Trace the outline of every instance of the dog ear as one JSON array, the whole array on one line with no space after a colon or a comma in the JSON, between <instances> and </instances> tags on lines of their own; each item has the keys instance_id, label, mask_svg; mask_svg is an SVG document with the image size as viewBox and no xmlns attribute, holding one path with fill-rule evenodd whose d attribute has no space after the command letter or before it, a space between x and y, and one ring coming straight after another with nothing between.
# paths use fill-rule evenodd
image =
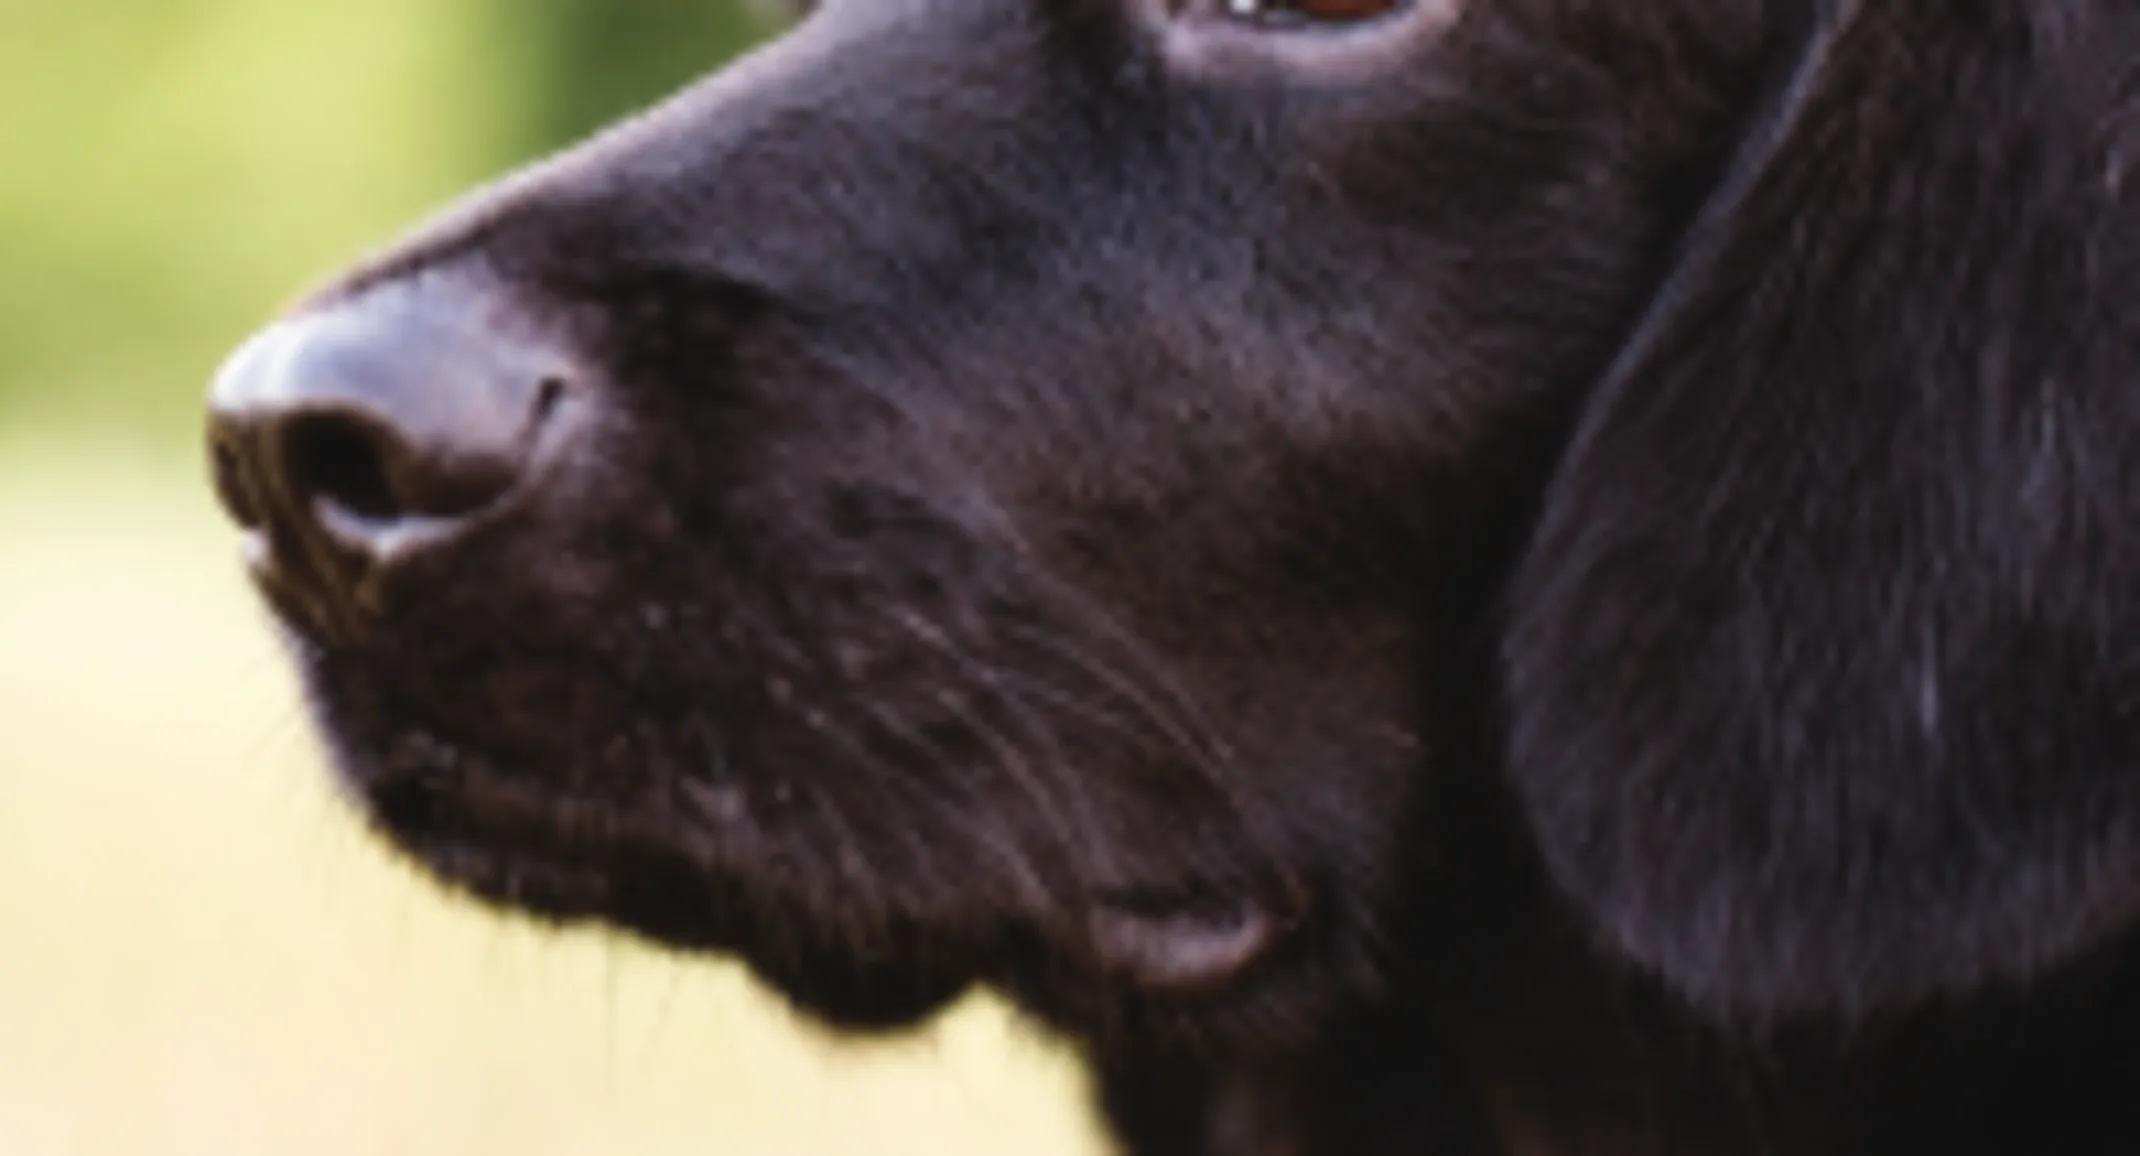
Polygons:
<instances>
[{"instance_id":1,"label":"dog ear","mask_svg":"<svg viewBox=\"0 0 2140 1156\"><path fill-rule=\"evenodd\" d=\"M2130 78L2140 23L2094 6L1955 0L1883 0L1831 18L1777 108L1697 226L1637 337L1587 400L1514 583L1504 653L1512 778L1550 876L1607 942L1707 1008L1746 1021L1874 1013L1998 982L2024 981L2126 929L2140 911L2140 196L2140 99Z\"/></svg>"}]
</instances>

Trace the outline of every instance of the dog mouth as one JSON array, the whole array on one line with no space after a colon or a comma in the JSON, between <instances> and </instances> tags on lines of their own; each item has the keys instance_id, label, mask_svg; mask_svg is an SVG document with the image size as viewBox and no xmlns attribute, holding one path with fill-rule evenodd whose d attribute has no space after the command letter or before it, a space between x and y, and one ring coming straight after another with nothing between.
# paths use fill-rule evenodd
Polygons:
<instances>
[{"instance_id":1,"label":"dog mouth","mask_svg":"<svg viewBox=\"0 0 2140 1156\"><path fill-rule=\"evenodd\" d=\"M884 898L865 894L868 878L848 878L853 891L834 903L785 894L777 883L815 875L805 856L834 861L848 851L828 841L813 850L759 828L746 790L683 778L614 798L509 771L465 744L411 729L370 758L345 758L345 778L374 829L445 882L491 904L564 925L610 924L673 948L695 951L747 951L768 922L861 920L874 926L827 937L876 940L886 914ZM1037 940L1101 980L1158 999L1201 1000L1221 995L1253 973L1303 921L1306 905L1297 893L1280 903L1254 889L1181 884L1080 886L1050 880L980 889L994 895L966 909L910 912L898 917L926 941L937 927L963 951L976 941Z\"/></svg>"},{"instance_id":2,"label":"dog mouth","mask_svg":"<svg viewBox=\"0 0 2140 1156\"><path fill-rule=\"evenodd\" d=\"M773 850L741 824L703 839L677 837L674 820L656 804L626 810L611 802L574 799L505 774L482 757L425 733L405 734L387 757L357 776L361 805L379 833L444 881L496 906L567 926L610 925L687 952L748 951L769 920L791 924L805 908L793 898L772 898L753 879ZM1195 1002L1220 997L1252 975L1305 920L1306 903L1297 895L1282 904L1254 894L1185 886L1114 886L1057 894L1024 909L943 917L943 938L963 952L979 941L1039 940L1101 980L1151 999ZM676 788L678 805L702 806L709 795L729 808L742 805L722 791L687 781ZM922 916L913 930L928 941L935 921ZM818 909L813 916L837 923L835 914ZM932 942L924 952L942 957L946 952ZM827 938L876 939L868 933Z\"/></svg>"},{"instance_id":3,"label":"dog mouth","mask_svg":"<svg viewBox=\"0 0 2140 1156\"><path fill-rule=\"evenodd\" d=\"M375 829L446 882L498 905L561 923L610 922L678 947L718 948L735 938L735 910L710 886L714 877L691 855L671 843L649 819L608 806L559 798L515 781L480 758L422 734L404 737L394 759L361 780L360 804ZM410 758L411 749L423 753L423 762Z\"/></svg>"}]
</instances>

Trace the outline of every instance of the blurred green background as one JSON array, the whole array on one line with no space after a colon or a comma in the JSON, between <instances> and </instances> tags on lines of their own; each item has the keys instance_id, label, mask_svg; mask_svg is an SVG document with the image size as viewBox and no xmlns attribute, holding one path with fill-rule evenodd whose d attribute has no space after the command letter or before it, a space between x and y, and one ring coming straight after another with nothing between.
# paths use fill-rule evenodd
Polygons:
<instances>
[{"instance_id":1,"label":"blurred green background","mask_svg":"<svg viewBox=\"0 0 2140 1156\"><path fill-rule=\"evenodd\" d=\"M0 1156L781 1153L1075 1154L1096 1149L1066 1061L992 1004L974 1003L919 1038L862 1046L830 1041L780 1011L728 965L671 960L611 938L543 934L447 899L375 847L333 800L280 661L201 481L198 402L219 356L279 303L469 185L658 96L770 31L771 19L725 0L0 0Z\"/></svg>"}]
</instances>

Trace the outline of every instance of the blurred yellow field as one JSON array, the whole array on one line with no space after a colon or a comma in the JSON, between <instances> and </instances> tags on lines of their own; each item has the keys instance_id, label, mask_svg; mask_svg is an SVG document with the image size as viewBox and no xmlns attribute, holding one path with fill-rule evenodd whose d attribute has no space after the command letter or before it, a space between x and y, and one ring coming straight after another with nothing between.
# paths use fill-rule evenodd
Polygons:
<instances>
[{"instance_id":1,"label":"blurred yellow field","mask_svg":"<svg viewBox=\"0 0 2140 1156\"><path fill-rule=\"evenodd\" d=\"M450 900L394 862L343 813L317 763L287 676L198 480L187 472L98 459L75 440L41 441L20 432L0 440L0 944L0 1152L3 1156L454 1154L1068 1154L1097 1151L1068 1061L992 1003L975 1003L918 1039L864 1046L829 1040L791 1018L725 964L677 962L607 937L540 933Z\"/></svg>"}]
</instances>

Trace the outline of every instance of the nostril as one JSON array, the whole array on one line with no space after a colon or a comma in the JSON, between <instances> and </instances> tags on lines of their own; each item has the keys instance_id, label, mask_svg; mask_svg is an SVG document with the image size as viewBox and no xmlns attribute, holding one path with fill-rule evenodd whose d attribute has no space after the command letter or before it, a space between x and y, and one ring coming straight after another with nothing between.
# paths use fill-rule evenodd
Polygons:
<instances>
[{"instance_id":1,"label":"nostril","mask_svg":"<svg viewBox=\"0 0 2140 1156\"><path fill-rule=\"evenodd\" d=\"M295 496L307 506L320 500L365 520L384 521L415 514L409 495L397 493L391 476L383 434L355 418L338 414L304 414L293 418L285 432L282 449L289 483Z\"/></svg>"},{"instance_id":2,"label":"nostril","mask_svg":"<svg viewBox=\"0 0 2140 1156\"><path fill-rule=\"evenodd\" d=\"M229 515L243 530L256 530L262 527L265 520L260 499L253 479L247 470L243 453L233 441L233 436L219 429L211 435L211 466L214 489L220 503Z\"/></svg>"},{"instance_id":3,"label":"nostril","mask_svg":"<svg viewBox=\"0 0 2140 1156\"><path fill-rule=\"evenodd\" d=\"M495 285L440 275L400 280L300 312L253 337L224 364L210 392L207 449L219 502L247 533L246 549L255 574L286 617L325 634L349 637L382 607L396 575L411 572L406 562L507 523L542 491L533 483L553 470L590 411L579 364L554 343L524 331Z\"/></svg>"},{"instance_id":4,"label":"nostril","mask_svg":"<svg viewBox=\"0 0 2140 1156\"><path fill-rule=\"evenodd\" d=\"M544 376L539 383L537 397L530 420L530 432L538 431L548 423L569 388L568 382L562 377L553 374Z\"/></svg>"}]
</instances>

